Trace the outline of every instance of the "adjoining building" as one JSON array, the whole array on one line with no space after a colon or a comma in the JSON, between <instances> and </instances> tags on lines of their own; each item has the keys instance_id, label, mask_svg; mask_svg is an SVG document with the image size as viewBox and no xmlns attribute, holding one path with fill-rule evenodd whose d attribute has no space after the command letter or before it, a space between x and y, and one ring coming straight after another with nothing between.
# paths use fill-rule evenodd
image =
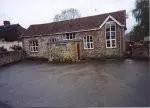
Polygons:
<instances>
[{"instance_id":1,"label":"adjoining building","mask_svg":"<svg viewBox=\"0 0 150 108\"><path fill-rule=\"evenodd\" d=\"M12 50L11 48L13 45L22 46L22 43L20 35L24 32L25 32L25 28L24 28L18 24L10 24L10 21L4 21L4 23L3 21L4 25L0 26L0 47L3 47L8 50Z\"/></svg>"}]
</instances>

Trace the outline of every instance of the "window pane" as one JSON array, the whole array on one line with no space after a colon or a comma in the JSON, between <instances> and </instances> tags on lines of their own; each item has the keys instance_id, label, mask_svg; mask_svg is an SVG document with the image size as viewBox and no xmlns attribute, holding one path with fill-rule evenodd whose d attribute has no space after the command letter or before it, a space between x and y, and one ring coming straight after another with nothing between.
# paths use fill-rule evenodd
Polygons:
<instances>
[{"instance_id":1,"label":"window pane","mask_svg":"<svg viewBox=\"0 0 150 108\"><path fill-rule=\"evenodd\" d=\"M30 41L30 51L38 51L38 41Z\"/></svg>"},{"instance_id":2,"label":"window pane","mask_svg":"<svg viewBox=\"0 0 150 108\"><path fill-rule=\"evenodd\" d=\"M108 40L107 43L107 47L110 47L110 40Z\"/></svg>"},{"instance_id":3,"label":"window pane","mask_svg":"<svg viewBox=\"0 0 150 108\"><path fill-rule=\"evenodd\" d=\"M35 42L35 46L38 46L38 42Z\"/></svg>"},{"instance_id":4,"label":"window pane","mask_svg":"<svg viewBox=\"0 0 150 108\"><path fill-rule=\"evenodd\" d=\"M111 32L111 39L115 39L115 32Z\"/></svg>"},{"instance_id":5,"label":"window pane","mask_svg":"<svg viewBox=\"0 0 150 108\"><path fill-rule=\"evenodd\" d=\"M33 46L32 51L35 51L35 47L34 48Z\"/></svg>"},{"instance_id":6,"label":"window pane","mask_svg":"<svg viewBox=\"0 0 150 108\"><path fill-rule=\"evenodd\" d=\"M106 32L110 31L110 24L108 23L106 23Z\"/></svg>"},{"instance_id":7,"label":"window pane","mask_svg":"<svg viewBox=\"0 0 150 108\"><path fill-rule=\"evenodd\" d=\"M35 51L35 47L33 47L33 51Z\"/></svg>"},{"instance_id":8,"label":"window pane","mask_svg":"<svg viewBox=\"0 0 150 108\"><path fill-rule=\"evenodd\" d=\"M72 34L74 40L75 37L75 33Z\"/></svg>"},{"instance_id":9,"label":"window pane","mask_svg":"<svg viewBox=\"0 0 150 108\"><path fill-rule=\"evenodd\" d=\"M112 47L116 47L116 40L112 40Z\"/></svg>"},{"instance_id":10,"label":"window pane","mask_svg":"<svg viewBox=\"0 0 150 108\"><path fill-rule=\"evenodd\" d=\"M111 27L111 31L115 31L115 25L112 25Z\"/></svg>"},{"instance_id":11,"label":"window pane","mask_svg":"<svg viewBox=\"0 0 150 108\"><path fill-rule=\"evenodd\" d=\"M90 48L90 43L87 43L87 48Z\"/></svg>"},{"instance_id":12,"label":"window pane","mask_svg":"<svg viewBox=\"0 0 150 108\"><path fill-rule=\"evenodd\" d=\"M69 36L69 33L66 33L66 36Z\"/></svg>"},{"instance_id":13,"label":"window pane","mask_svg":"<svg viewBox=\"0 0 150 108\"><path fill-rule=\"evenodd\" d=\"M32 46L30 46L30 51L33 51Z\"/></svg>"},{"instance_id":14,"label":"window pane","mask_svg":"<svg viewBox=\"0 0 150 108\"><path fill-rule=\"evenodd\" d=\"M35 42L33 40L32 45L35 46Z\"/></svg>"},{"instance_id":15,"label":"window pane","mask_svg":"<svg viewBox=\"0 0 150 108\"><path fill-rule=\"evenodd\" d=\"M67 33L66 35L66 39L69 39L69 34Z\"/></svg>"},{"instance_id":16,"label":"window pane","mask_svg":"<svg viewBox=\"0 0 150 108\"><path fill-rule=\"evenodd\" d=\"M91 48L93 48L93 43L91 43Z\"/></svg>"},{"instance_id":17,"label":"window pane","mask_svg":"<svg viewBox=\"0 0 150 108\"><path fill-rule=\"evenodd\" d=\"M36 47L37 51L39 50L39 47Z\"/></svg>"},{"instance_id":18,"label":"window pane","mask_svg":"<svg viewBox=\"0 0 150 108\"><path fill-rule=\"evenodd\" d=\"M92 36L85 36L83 39L84 44L84 48L93 48L93 40Z\"/></svg>"},{"instance_id":19,"label":"window pane","mask_svg":"<svg viewBox=\"0 0 150 108\"><path fill-rule=\"evenodd\" d=\"M92 37L91 35L90 38L90 42L93 42Z\"/></svg>"},{"instance_id":20,"label":"window pane","mask_svg":"<svg viewBox=\"0 0 150 108\"><path fill-rule=\"evenodd\" d=\"M69 37L69 39L72 39L72 34L70 34Z\"/></svg>"},{"instance_id":21,"label":"window pane","mask_svg":"<svg viewBox=\"0 0 150 108\"><path fill-rule=\"evenodd\" d=\"M70 35L70 39L73 39L73 35L71 33Z\"/></svg>"},{"instance_id":22,"label":"window pane","mask_svg":"<svg viewBox=\"0 0 150 108\"><path fill-rule=\"evenodd\" d=\"M69 39L69 36L66 36L66 39Z\"/></svg>"},{"instance_id":23,"label":"window pane","mask_svg":"<svg viewBox=\"0 0 150 108\"><path fill-rule=\"evenodd\" d=\"M75 33L67 33L66 35L66 39L71 40L69 39L74 39L75 37Z\"/></svg>"},{"instance_id":24,"label":"window pane","mask_svg":"<svg viewBox=\"0 0 150 108\"><path fill-rule=\"evenodd\" d=\"M36 51L36 47L33 47L33 51Z\"/></svg>"},{"instance_id":25,"label":"window pane","mask_svg":"<svg viewBox=\"0 0 150 108\"><path fill-rule=\"evenodd\" d=\"M88 35L87 38L87 42L90 42L89 37Z\"/></svg>"},{"instance_id":26,"label":"window pane","mask_svg":"<svg viewBox=\"0 0 150 108\"><path fill-rule=\"evenodd\" d=\"M86 42L86 37L85 38L84 36L83 41Z\"/></svg>"},{"instance_id":27,"label":"window pane","mask_svg":"<svg viewBox=\"0 0 150 108\"><path fill-rule=\"evenodd\" d=\"M53 38L49 41L54 42L57 40L54 38Z\"/></svg>"},{"instance_id":28,"label":"window pane","mask_svg":"<svg viewBox=\"0 0 150 108\"><path fill-rule=\"evenodd\" d=\"M106 32L106 39L110 39L110 32Z\"/></svg>"}]
</instances>

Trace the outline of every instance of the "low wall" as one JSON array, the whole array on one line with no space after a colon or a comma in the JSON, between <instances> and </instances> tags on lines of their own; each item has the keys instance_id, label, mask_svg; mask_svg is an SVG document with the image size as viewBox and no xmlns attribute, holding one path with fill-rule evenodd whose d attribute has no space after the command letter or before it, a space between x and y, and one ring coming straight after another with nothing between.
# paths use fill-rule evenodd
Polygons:
<instances>
[{"instance_id":1,"label":"low wall","mask_svg":"<svg viewBox=\"0 0 150 108\"><path fill-rule=\"evenodd\" d=\"M13 51L14 50L10 48L15 45L23 47L22 46L22 42L20 41L7 42L6 41L2 42L0 40L0 47L3 47L9 51Z\"/></svg>"},{"instance_id":2,"label":"low wall","mask_svg":"<svg viewBox=\"0 0 150 108\"><path fill-rule=\"evenodd\" d=\"M16 62L23 59L25 57L23 52L21 51L8 51L10 52L2 53L0 55L0 66L1 66L15 62Z\"/></svg>"},{"instance_id":3,"label":"low wall","mask_svg":"<svg viewBox=\"0 0 150 108\"><path fill-rule=\"evenodd\" d=\"M138 46L134 46L132 49L132 57L135 58L150 58L149 51L149 45L145 44L144 45Z\"/></svg>"}]
</instances>

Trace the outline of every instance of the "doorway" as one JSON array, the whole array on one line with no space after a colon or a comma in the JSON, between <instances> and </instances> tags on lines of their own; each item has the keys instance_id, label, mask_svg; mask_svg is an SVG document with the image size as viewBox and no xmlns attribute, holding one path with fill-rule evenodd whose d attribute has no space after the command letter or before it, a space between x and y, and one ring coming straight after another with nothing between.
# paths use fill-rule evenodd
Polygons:
<instances>
[{"instance_id":1,"label":"doorway","mask_svg":"<svg viewBox=\"0 0 150 108\"><path fill-rule=\"evenodd\" d=\"M80 59L80 45L81 44L77 43L77 48L78 60Z\"/></svg>"}]
</instances>

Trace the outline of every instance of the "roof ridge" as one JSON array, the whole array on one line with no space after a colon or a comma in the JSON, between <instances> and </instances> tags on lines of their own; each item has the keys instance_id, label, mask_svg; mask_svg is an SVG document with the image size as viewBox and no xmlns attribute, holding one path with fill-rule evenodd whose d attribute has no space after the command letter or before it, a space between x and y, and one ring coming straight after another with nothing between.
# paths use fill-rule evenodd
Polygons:
<instances>
[{"instance_id":1,"label":"roof ridge","mask_svg":"<svg viewBox=\"0 0 150 108\"><path fill-rule=\"evenodd\" d=\"M50 24L57 23L65 22L68 21L81 19L86 18L99 16L103 15L116 13L121 12L126 10L118 10L120 11L110 12L109 12L101 14L88 16L77 18L73 19L69 19L61 21L50 22L48 23L37 24L33 24L28 27L33 26L37 26Z\"/></svg>"},{"instance_id":2,"label":"roof ridge","mask_svg":"<svg viewBox=\"0 0 150 108\"><path fill-rule=\"evenodd\" d=\"M112 12L100 14L98 15L89 16L73 19L61 21L48 23L40 24L38 24L30 25L24 33L23 35L31 35L48 34L52 34L66 32L76 31L92 29L96 28L100 28L99 27L105 20L109 15L115 18L117 21L126 26L125 12L127 11L124 10L120 10L118 11Z\"/></svg>"}]
</instances>

